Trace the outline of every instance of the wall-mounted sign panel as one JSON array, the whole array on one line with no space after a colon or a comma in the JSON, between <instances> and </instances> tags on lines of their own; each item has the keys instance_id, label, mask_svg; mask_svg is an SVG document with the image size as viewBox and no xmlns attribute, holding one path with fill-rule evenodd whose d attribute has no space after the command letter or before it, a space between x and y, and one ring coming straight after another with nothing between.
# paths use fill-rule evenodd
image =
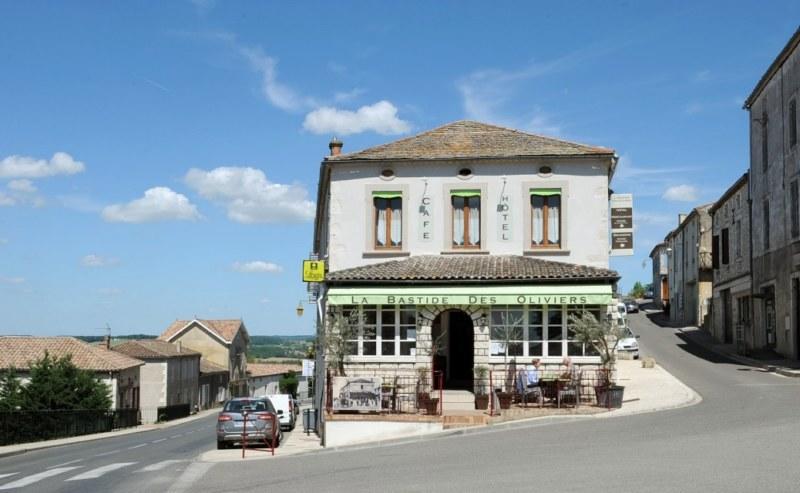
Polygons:
<instances>
[{"instance_id":1,"label":"wall-mounted sign panel","mask_svg":"<svg viewBox=\"0 0 800 493\"><path fill-rule=\"evenodd\" d=\"M321 260L303 260L303 282L323 282L325 278L325 261Z\"/></svg>"},{"instance_id":2,"label":"wall-mounted sign panel","mask_svg":"<svg viewBox=\"0 0 800 493\"><path fill-rule=\"evenodd\" d=\"M610 255L615 256L629 256L634 254L633 245L633 198L632 194L612 194L610 200L611 236L611 244Z\"/></svg>"}]
</instances>

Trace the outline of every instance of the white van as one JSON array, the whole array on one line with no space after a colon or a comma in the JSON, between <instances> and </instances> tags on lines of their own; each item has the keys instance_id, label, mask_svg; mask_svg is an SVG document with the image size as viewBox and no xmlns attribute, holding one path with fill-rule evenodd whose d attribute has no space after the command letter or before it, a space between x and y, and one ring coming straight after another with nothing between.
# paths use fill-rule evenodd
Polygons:
<instances>
[{"instance_id":1,"label":"white van","mask_svg":"<svg viewBox=\"0 0 800 493\"><path fill-rule=\"evenodd\" d=\"M276 410L282 428L290 431L294 429L296 421L297 411L296 413L294 400L290 394L272 394L266 396L272 403Z\"/></svg>"}]
</instances>

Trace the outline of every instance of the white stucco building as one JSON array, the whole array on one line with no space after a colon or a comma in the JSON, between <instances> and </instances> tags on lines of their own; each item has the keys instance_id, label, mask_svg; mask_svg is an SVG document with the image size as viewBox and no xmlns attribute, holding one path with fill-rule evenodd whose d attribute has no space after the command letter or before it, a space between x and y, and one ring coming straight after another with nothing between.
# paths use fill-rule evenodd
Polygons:
<instances>
[{"instance_id":1,"label":"white stucco building","mask_svg":"<svg viewBox=\"0 0 800 493\"><path fill-rule=\"evenodd\" d=\"M512 361L537 358L554 363L569 355L578 363L598 363L592 349L574 341L567 322L569 315L585 309L603 316L619 275L608 269L609 253L608 186L617 162L614 150L563 141L472 121L459 121L401 140L350 154L340 153L342 144L334 139L320 170L314 249L329 265L320 305L320 335L335 314L357 314L358 330L348 346L347 375L413 375L422 368L442 371L445 388L473 391L478 385L473 374L477 366L503 368ZM440 342L439 355L431 357L432 340ZM323 378L325 365L318 362L318 378Z\"/></svg>"}]
</instances>

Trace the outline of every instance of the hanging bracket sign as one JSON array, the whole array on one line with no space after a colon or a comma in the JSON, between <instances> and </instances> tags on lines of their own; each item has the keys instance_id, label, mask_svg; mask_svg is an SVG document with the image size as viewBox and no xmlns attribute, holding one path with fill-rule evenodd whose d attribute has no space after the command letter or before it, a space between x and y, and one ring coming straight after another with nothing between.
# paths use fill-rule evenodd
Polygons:
<instances>
[{"instance_id":1,"label":"hanging bracket sign","mask_svg":"<svg viewBox=\"0 0 800 493\"><path fill-rule=\"evenodd\" d=\"M633 245L633 198L632 194L612 194L610 198L611 242L610 256L630 256L634 254Z\"/></svg>"},{"instance_id":2,"label":"hanging bracket sign","mask_svg":"<svg viewBox=\"0 0 800 493\"><path fill-rule=\"evenodd\" d=\"M321 260L303 260L303 282L323 282L325 278L325 261Z\"/></svg>"}]
</instances>

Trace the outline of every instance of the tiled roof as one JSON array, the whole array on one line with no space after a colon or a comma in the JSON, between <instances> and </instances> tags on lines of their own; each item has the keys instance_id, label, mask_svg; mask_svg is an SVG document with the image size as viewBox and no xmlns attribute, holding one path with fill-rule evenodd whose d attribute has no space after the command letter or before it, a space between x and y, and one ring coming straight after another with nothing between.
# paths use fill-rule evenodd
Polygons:
<instances>
[{"instance_id":1,"label":"tiled roof","mask_svg":"<svg viewBox=\"0 0 800 493\"><path fill-rule=\"evenodd\" d=\"M504 255L422 255L327 273L326 280L330 282L385 281L550 281L613 281L619 279L618 273L612 270L522 256Z\"/></svg>"},{"instance_id":2,"label":"tiled roof","mask_svg":"<svg viewBox=\"0 0 800 493\"><path fill-rule=\"evenodd\" d=\"M221 366L215 364L204 358L201 358L200 363L200 374L224 373L228 373L228 369Z\"/></svg>"},{"instance_id":3,"label":"tiled roof","mask_svg":"<svg viewBox=\"0 0 800 493\"><path fill-rule=\"evenodd\" d=\"M165 341L148 339L142 340L132 340L112 347L112 349L132 357L145 360L150 359L160 359L178 357L201 356L199 352L183 347L179 350L177 344L173 344Z\"/></svg>"},{"instance_id":4,"label":"tiled roof","mask_svg":"<svg viewBox=\"0 0 800 493\"><path fill-rule=\"evenodd\" d=\"M287 364L276 364L254 363L247 363L247 373L252 377L256 377L276 375L281 375L289 371L294 371L299 374L303 368L299 365Z\"/></svg>"},{"instance_id":5,"label":"tiled roof","mask_svg":"<svg viewBox=\"0 0 800 493\"><path fill-rule=\"evenodd\" d=\"M21 370L28 370L31 363L44 357L46 352L54 357L61 357L68 354L72 356L72 361L78 368L95 371L117 371L142 365L142 361L117 352L89 344L72 337L0 336L0 369L7 369L11 367Z\"/></svg>"},{"instance_id":6,"label":"tiled roof","mask_svg":"<svg viewBox=\"0 0 800 493\"><path fill-rule=\"evenodd\" d=\"M326 157L328 161L386 160L412 160L523 157L550 156L588 156L593 155L614 156L614 149L586 145L523 132L518 130L472 121L464 120L450 123L414 136L356 152Z\"/></svg>"},{"instance_id":7,"label":"tiled roof","mask_svg":"<svg viewBox=\"0 0 800 493\"><path fill-rule=\"evenodd\" d=\"M177 320L170 325L161 335L158 339L169 341L171 337L178 333L188 325L194 322L200 323L228 343L232 343L237 333L243 326L242 320L233 319L223 320L204 320L196 319L194 320Z\"/></svg>"}]
</instances>

